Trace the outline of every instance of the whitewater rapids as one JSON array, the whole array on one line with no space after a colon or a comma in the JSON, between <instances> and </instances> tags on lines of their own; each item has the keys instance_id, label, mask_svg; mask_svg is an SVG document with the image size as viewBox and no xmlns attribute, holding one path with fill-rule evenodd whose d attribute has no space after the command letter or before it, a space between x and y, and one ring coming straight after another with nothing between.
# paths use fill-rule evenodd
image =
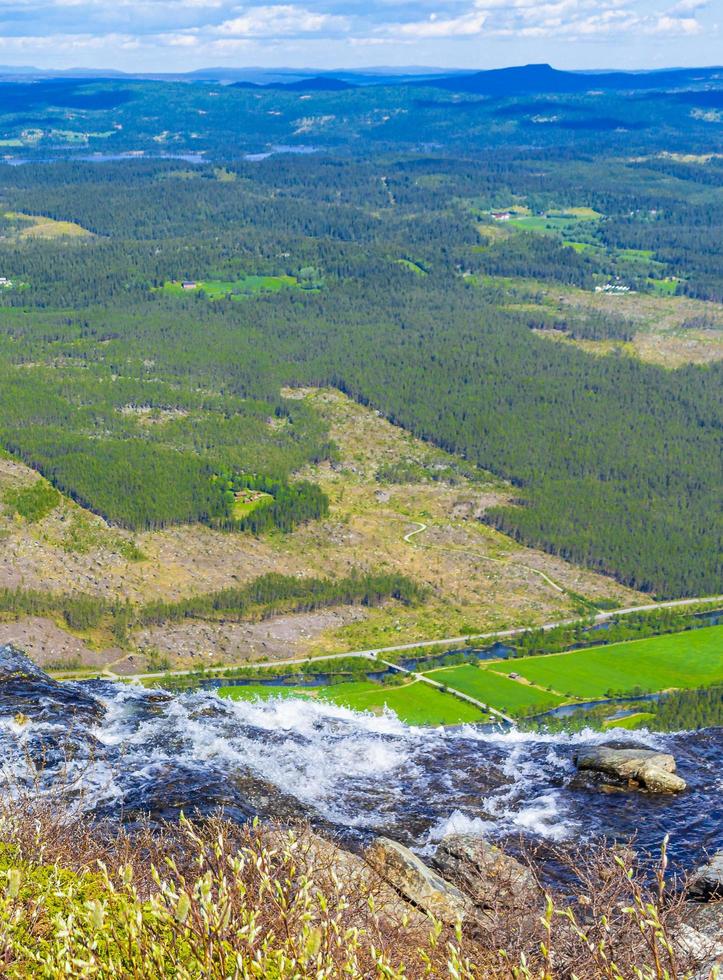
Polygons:
<instances>
[{"instance_id":1,"label":"whitewater rapids","mask_svg":"<svg viewBox=\"0 0 723 980\"><path fill-rule=\"evenodd\" d=\"M682 864L695 863L703 851L723 846L721 730L665 736L626 731L569 735L487 731L471 725L449 730L409 728L391 714L376 716L309 699L276 698L251 702L220 699L213 691L177 695L107 682L57 684L20 654L7 648L0 652L0 792L13 793L31 785L49 794L63 781L81 810L129 820L144 812L156 817L212 812L222 806L231 818L305 818L362 840L382 832L424 851L452 829L500 839L520 836L551 842L584 840L598 835L626 839L635 833L641 847L656 850L667 832ZM571 787L574 747L612 739L673 751L690 791L673 798L630 793L607 794Z\"/></svg>"}]
</instances>

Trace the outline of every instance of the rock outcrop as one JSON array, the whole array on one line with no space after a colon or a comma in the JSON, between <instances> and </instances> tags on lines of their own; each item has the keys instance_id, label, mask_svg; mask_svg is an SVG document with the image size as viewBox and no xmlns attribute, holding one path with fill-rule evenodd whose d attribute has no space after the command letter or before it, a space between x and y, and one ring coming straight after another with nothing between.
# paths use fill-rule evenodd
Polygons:
<instances>
[{"instance_id":1,"label":"rock outcrop","mask_svg":"<svg viewBox=\"0 0 723 980\"><path fill-rule=\"evenodd\" d=\"M597 746L581 750L577 755L575 761L579 770L602 773L629 787L643 789L653 793L677 793L686 789L686 782L675 774L676 764L672 755L643 748L617 748L606 746Z\"/></svg>"},{"instance_id":2,"label":"rock outcrop","mask_svg":"<svg viewBox=\"0 0 723 980\"><path fill-rule=\"evenodd\" d=\"M368 849L365 856L370 866L409 903L447 924L452 924L468 916L472 904L461 891L434 871L404 845L381 836Z\"/></svg>"},{"instance_id":3,"label":"rock outcrop","mask_svg":"<svg viewBox=\"0 0 723 980\"><path fill-rule=\"evenodd\" d=\"M674 937L675 944L682 953L697 964L697 971L692 975L691 980L706 980L717 975L713 969L723 967L723 901L714 901L709 903L693 902L686 903L683 921L678 928Z\"/></svg>"},{"instance_id":4,"label":"rock outcrop","mask_svg":"<svg viewBox=\"0 0 723 980\"><path fill-rule=\"evenodd\" d=\"M329 895L340 884L352 908L356 902L360 909L368 903L369 896L373 896L375 911L385 919L405 928L427 930L430 924L428 915L413 906L389 883L380 875L360 853L349 850L337 840L320 835L306 826L290 834L289 829L283 827L267 831L267 840L272 847L282 851L290 846L290 840L296 838L292 847L295 864L299 873L308 876L323 893Z\"/></svg>"},{"instance_id":5,"label":"rock outcrop","mask_svg":"<svg viewBox=\"0 0 723 980\"><path fill-rule=\"evenodd\" d=\"M691 980L704 980L717 975L713 970L723 968L723 850L716 852L708 863L700 867L691 877L688 884L685 904L683 908L682 920L674 936L674 943L682 954L697 964L697 971L691 976Z\"/></svg>"},{"instance_id":6,"label":"rock outcrop","mask_svg":"<svg viewBox=\"0 0 723 980\"><path fill-rule=\"evenodd\" d=\"M723 901L723 849L714 854L711 860L705 865L697 869L690 881L688 892L689 897L698 902L708 902L716 900ZM723 903L720 909L723 913Z\"/></svg>"},{"instance_id":7,"label":"rock outcrop","mask_svg":"<svg viewBox=\"0 0 723 980\"><path fill-rule=\"evenodd\" d=\"M506 854L497 846L478 836L461 834L453 834L444 838L436 850L433 860L434 867L455 884L481 909L528 909L540 896L540 891L532 873L512 856Z\"/></svg>"}]
</instances>

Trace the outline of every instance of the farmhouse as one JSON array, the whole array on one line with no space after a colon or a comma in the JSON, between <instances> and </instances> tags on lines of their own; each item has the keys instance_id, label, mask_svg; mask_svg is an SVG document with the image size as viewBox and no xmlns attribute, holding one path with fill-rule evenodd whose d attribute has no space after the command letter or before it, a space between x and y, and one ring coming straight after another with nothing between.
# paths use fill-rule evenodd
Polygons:
<instances>
[{"instance_id":1,"label":"farmhouse","mask_svg":"<svg viewBox=\"0 0 723 980\"><path fill-rule=\"evenodd\" d=\"M182 288L185 290L193 290L197 288L197 282L189 280L182 281Z\"/></svg>"},{"instance_id":2,"label":"farmhouse","mask_svg":"<svg viewBox=\"0 0 723 980\"><path fill-rule=\"evenodd\" d=\"M507 221L511 220L512 214L508 211L501 211L496 212L492 212L491 217L496 221Z\"/></svg>"}]
</instances>

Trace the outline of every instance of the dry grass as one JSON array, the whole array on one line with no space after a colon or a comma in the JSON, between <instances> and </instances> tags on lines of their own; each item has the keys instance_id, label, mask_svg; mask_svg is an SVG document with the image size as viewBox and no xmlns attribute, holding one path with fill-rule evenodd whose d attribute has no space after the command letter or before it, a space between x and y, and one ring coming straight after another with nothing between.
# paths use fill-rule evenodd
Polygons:
<instances>
[{"instance_id":1,"label":"dry grass","mask_svg":"<svg viewBox=\"0 0 723 980\"><path fill-rule=\"evenodd\" d=\"M4 217L17 223L17 234L20 239L41 239L52 240L60 238L80 238L91 237L92 233L78 224L70 221L57 220L44 216L31 215L18 212L7 212Z\"/></svg>"},{"instance_id":2,"label":"dry grass","mask_svg":"<svg viewBox=\"0 0 723 980\"><path fill-rule=\"evenodd\" d=\"M453 483L433 480L439 469L459 462L333 390L304 390L292 394L310 400L327 421L340 451L340 463L310 467L303 475L320 483L331 499L329 518L298 528L294 533L261 538L217 532L199 525L136 535L114 528L66 500L44 520L33 526L16 520L0 506L0 534L6 534L0 554L0 585L66 591L70 583L77 591L140 602L155 599L172 600L243 583L270 571L302 575L347 575L351 568L392 570L406 574L430 587L430 599L419 608L402 609L393 604L348 621L320 615L311 624L300 618L296 632L287 621L268 625L269 636L217 636L222 658L234 663L266 652L270 656L342 651L536 624L573 615L576 604L561 588L594 599L613 598L626 605L634 605L640 596L609 579L520 545L477 520L484 509L508 498L509 487L481 473L472 480L457 473ZM400 484L378 483L378 468L401 461L417 469L420 482ZM30 482L35 474L13 461L0 458L0 502L6 488ZM174 666L194 666L193 649L178 649L169 637L144 638L143 643L169 650ZM114 644L110 637L85 635L94 651ZM403 536L423 522L428 529L406 543ZM134 544L145 558L135 562L124 556ZM44 644L52 661L53 640L48 634ZM213 638L203 634L203 649L213 648ZM136 658L133 669L144 667Z\"/></svg>"},{"instance_id":3,"label":"dry grass","mask_svg":"<svg viewBox=\"0 0 723 980\"><path fill-rule=\"evenodd\" d=\"M639 326L632 342L570 340L565 335L550 331L537 332L549 339L572 343L590 353L604 354L617 349L638 357L642 360L674 369L688 363L702 364L723 359L723 304L703 301L681 296L658 296L635 293L620 294L592 293L572 288L557 287L553 290L545 289L548 301L564 312L567 307L588 309L621 317ZM683 324L697 318L712 324L709 328L683 328Z\"/></svg>"},{"instance_id":4,"label":"dry grass","mask_svg":"<svg viewBox=\"0 0 723 980\"><path fill-rule=\"evenodd\" d=\"M132 833L70 815L59 794L48 800L30 793L0 805L0 941L3 975L11 977L100 977L249 978L379 978L413 980L418 978L566 980L683 980L703 965L706 949L693 961L676 940L683 914L682 891L666 882L666 855L652 874L636 868L633 853L601 847L557 856L566 864L576 894L541 893L512 910L493 901L451 929L405 904L361 859L314 835L308 827L238 826L219 817L202 823L136 827Z\"/></svg>"}]
</instances>

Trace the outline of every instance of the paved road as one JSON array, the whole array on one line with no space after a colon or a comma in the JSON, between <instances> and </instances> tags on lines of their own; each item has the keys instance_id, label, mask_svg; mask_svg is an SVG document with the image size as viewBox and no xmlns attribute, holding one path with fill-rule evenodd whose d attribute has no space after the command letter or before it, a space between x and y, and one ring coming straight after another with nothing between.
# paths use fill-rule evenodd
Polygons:
<instances>
[{"instance_id":1,"label":"paved road","mask_svg":"<svg viewBox=\"0 0 723 980\"><path fill-rule=\"evenodd\" d=\"M500 640L520 635L539 629L548 630L578 622L580 618L572 618L544 624L541 626L516 628L500 631L430 640L422 640L385 647L348 652L341 651L336 653L316 657L298 658L261 662L257 661L242 665L252 667L281 666L312 662L321 662L341 657L363 657L374 659L382 654L454 644L465 644L482 640ZM601 612L593 617L594 622L602 622L612 617L659 609L683 607L704 603L723 603L723 595L718 596L673 600ZM125 679L135 681L164 677L169 675L180 676L196 673L199 668L127 675ZM237 665L227 665L220 668L211 668L208 672L221 672ZM116 676L109 671L105 671L106 676Z\"/></svg>"}]
</instances>

